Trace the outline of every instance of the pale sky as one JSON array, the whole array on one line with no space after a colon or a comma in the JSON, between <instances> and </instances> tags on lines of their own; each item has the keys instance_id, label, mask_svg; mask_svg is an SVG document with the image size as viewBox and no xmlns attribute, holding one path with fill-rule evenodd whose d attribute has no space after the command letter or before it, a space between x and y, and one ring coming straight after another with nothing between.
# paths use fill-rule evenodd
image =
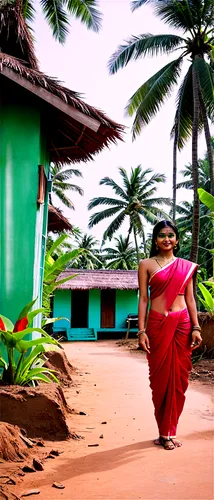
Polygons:
<instances>
[{"instance_id":1,"label":"pale sky","mask_svg":"<svg viewBox=\"0 0 214 500\"><path fill-rule=\"evenodd\" d=\"M75 225L88 232L88 221L92 211L88 212L87 207L89 200L96 196L112 196L112 189L98 184L103 176L112 176L117 183L121 180L117 169L120 165L130 171L131 167L135 167L140 164L145 168L152 168L155 172L164 173L168 179L164 185L159 184L157 196L172 196L172 142L169 138L175 112L176 87L171 97L164 105L157 115L143 131L137 140L132 142L131 133L132 119L124 117L124 109L128 100L139 86L168 62L178 56L179 52L170 56L148 57L129 63L127 67L121 70L114 76L109 75L107 65L110 56L122 42L131 36L149 32L153 34L174 32L154 16L152 7L147 5L132 13L130 7L130 1L100 0L100 9L103 14L102 30L97 34L87 30L79 21L72 19L70 33L64 46L55 41L47 24L39 13L34 27L36 40L36 51L40 64L40 69L50 76L56 77L67 87L82 94L86 102L102 110L112 119L127 126L124 143L120 142L98 154L92 162L75 164L73 168L79 168L83 174L83 179L73 178L73 182L82 186L84 190L84 197L74 193L69 193L75 205L75 212L61 205L58 199L54 200L55 205L62 209L65 216ZM183 169L185 165L191 162L191 140L178 156L178 170ZM97 224L90 232L101 241L103 233L107 226L107 221ZM206 148L203 134L199 141L199 157L203 158ZM190 198L190 193L181 189L178 193L178 202ZM124 225L119 233L126 234L128 226ZM182 71L185 75L185 64ZM178 180L183 179L180 175Z\"/></svg>"}]
</instances>

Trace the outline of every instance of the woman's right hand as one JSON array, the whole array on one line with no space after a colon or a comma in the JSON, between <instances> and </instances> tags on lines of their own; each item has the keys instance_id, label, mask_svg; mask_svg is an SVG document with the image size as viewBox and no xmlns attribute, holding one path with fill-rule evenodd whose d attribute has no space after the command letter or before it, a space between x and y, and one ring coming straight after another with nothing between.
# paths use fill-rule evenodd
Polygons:
<instances>
[{"instance_id":1,"label":"woman's right hand","mask_svg":"<svg viewBox=\"0 0 214 500\"><path fill-rule=\"evenodd\" d=\"M149 353L150 355L150 346L149 339L146 333L141 333L139 336L139 348Z\"/></svg>"}]
</instances>

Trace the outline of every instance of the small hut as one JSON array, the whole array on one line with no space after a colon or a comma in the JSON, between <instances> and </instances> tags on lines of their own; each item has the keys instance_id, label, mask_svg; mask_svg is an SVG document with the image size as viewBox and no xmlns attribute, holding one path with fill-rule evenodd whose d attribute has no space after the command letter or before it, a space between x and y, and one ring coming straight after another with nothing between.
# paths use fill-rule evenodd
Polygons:
<instances>
[{"instance_id":1,"label":"small hut","mask_svg":"<svg viewBox=\"0 0 214 500\"><path fill-rule=\"evenodd\" d=\"M138 300L138 287L137 270L131 270L127 271L119 270L96 270L68 269L60 274L59 280L71 275L75 276L59 286L54 295L54 306L53 313L54 317L62 316L66 318L55 323L53 327L54 332L66 332L68 340L96 340L98 333L114 333L127 331L127 319L128 315L132 314L137 316ZM137 332L137 328L131 330Z\"/></svg>"},{"instance_id":2,"label":"small hut","mask_svg":"<svg viewBox=\"0 0 214 500\"><path fill-rule=\"evenodd\" d=\"M24 21L15 8L11 5L1 7L0 28L0 96L1 113L0 136L1 151L0 160L0 239L1 243L0 264L1 287L0 292L0 313L15 320L21 309L34 298L39 297L35 307L40 307L42 291L43 270L48 218L48 192L51 188L51 179L49 175L50 162L66 164L90 160L105 147L121 138L123 127L114 122L97 109L85 103L77 93L62 86L55 78L51 78L39 71L31 35Z\"/></svg>"}]
</instances>

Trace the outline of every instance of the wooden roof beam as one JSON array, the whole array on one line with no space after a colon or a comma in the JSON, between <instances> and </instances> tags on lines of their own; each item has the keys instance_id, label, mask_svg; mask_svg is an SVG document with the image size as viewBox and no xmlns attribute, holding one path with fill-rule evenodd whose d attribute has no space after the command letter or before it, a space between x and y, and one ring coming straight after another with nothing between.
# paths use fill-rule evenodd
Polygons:
<instances>
[{"instance_id":1,"label":"wooden roof beam","mask_svg":"<svg viewBox=\"0 0 214 500\"><path fill-rule=\"evenodd\" d=\"M85 129L84 136L85 137L89 139L89 141L92 141L99 146L102 143L90 135L88 135L86 130ZM74 126L75 125L71 123L63 117L63 118L61 117L64 123L65 122L69 128L71 128L79 133L79 129L78 128Z\"/></svg>"}]
</instances>

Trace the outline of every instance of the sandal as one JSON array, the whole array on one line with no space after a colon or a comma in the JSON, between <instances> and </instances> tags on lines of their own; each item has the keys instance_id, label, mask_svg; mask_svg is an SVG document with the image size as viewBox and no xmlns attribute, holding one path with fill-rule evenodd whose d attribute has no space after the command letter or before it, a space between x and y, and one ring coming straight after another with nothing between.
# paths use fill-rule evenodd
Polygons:
<instances>
[{"instance_id":1,"label":"sandal","mask_svg":"<svg viewBox=\"0 0 214 500\"><path fill-rule=\"evenodd\" d=\"M171 439L170 437L171 441L173 444L175 448L183 446L182 445L182 444L179 440L178 441L176 437L171 437Z\"/></svg>"},{"instance_id":2,"label":"sandal","mask_svg":"<svg viewBox=\"0 0 214 500\"><path fill-rule=\"evenodd\" d=\"M175 436L174 437L170 437L170 439L174 445L175 448L180 447L182 446L182 442L178 440L177 439ZM163 444L160 441L160 436L153 441L155 445L157 445L161 446Z\"/></svg>"},{"instance_id":3,"label":"sandal","mask_svg":"<svg viewBox=\"0 0 214 500\"><path fill-rule=\"evenodd\" d=\"M161 436L159 438L160 445L166 450L172 450L176 447L175 446L173 442L170 438L165 438Z\"/></svg>"},{"instance_id":4,"label":"sandal","mask_svg":"<svg viewBox=\"0 0 214 500\"><path fill-rule=\"evenodd\" d=\"M160 438L160 436L153 441L155 445L161 445Z\"/></svg>"}]
</instances>

